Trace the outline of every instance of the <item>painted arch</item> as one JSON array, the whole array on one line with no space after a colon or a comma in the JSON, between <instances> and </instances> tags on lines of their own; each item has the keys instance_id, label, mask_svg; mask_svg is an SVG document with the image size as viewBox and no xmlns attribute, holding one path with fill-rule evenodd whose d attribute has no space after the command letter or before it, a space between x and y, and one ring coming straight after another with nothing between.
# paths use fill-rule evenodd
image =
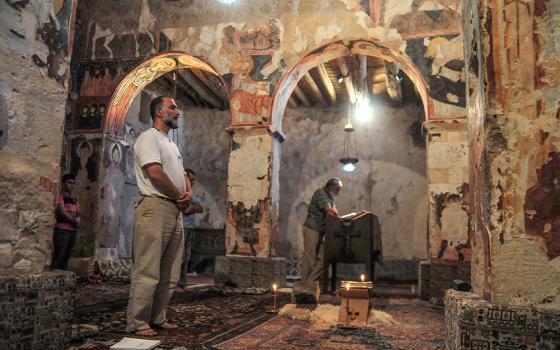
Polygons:
<instances>
[{"instance_id":1,"label":"painted arch","mask_svg":"<svg viewBox=\"0 0 560 350\"><path fill-rule=\"evenodd\" d=\"M301 60L290 70L282 76L274 92L271 118L273 126L281 131L282 119L289 98L296 86L298 82L310 69L334 59L351 54L372 56L384 59L384 60L397 63L399 66L412 81L418 91L423 103L426 120L434 120L430 117L435 117L433 101L428 92L428 86L422 73L418 67L414 64L409 56L403 53L395 53L388 48L379 44L377 39L367 40L358 39L356 40L337 40L312 51Z\"/></svg>"},{"instance_id":2,"label":"painted arch","mask_svg":"<svg viewBox=\"0 0 560 350\"><path fill-rule=\"evenodd\" d=\"M179 69L199 69L215 75L225 84L223 80L216 70L207 63L197 58L182 52L168 52L153 57L147 60L142 62L135 67L120 81L111 97L103 127L104 134L112 135L118 138L122 138L124 134L125 122L127 111L134 99L143 88L161 76L172 71Z\"/></svg>"}]
</instances>

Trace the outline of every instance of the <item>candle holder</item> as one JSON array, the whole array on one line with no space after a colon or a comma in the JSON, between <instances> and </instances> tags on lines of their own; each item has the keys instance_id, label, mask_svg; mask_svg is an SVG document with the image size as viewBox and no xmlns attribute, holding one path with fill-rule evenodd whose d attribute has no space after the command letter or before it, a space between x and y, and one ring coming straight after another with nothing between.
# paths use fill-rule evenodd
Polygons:
<instances>
[{"instance_id":1,"label":"candle holder","mask_svg":"<svg viewBox=\"0 0 560 350\"><path fill-rule=\"evenodd\" d=\"M268 313L277 313L276 306L276 299L277 295L276 293L277 285L275 284L273 284L272 288L273 300L273 306L272 310L268 311Z\"/></svg>"},{"instance_id":2,"label":"candle holder","mask_svg":"<svg viewBox=\"0 0 560 350\"><path fill-rule=\"evenodd\" d=\"M369 315L370 301L371 292L373 288L373 282L342 281L339 291L341 302L338 322L340 328L348 328L365 327L367 324L367 319Z\"/></svg>"}]
</instances>

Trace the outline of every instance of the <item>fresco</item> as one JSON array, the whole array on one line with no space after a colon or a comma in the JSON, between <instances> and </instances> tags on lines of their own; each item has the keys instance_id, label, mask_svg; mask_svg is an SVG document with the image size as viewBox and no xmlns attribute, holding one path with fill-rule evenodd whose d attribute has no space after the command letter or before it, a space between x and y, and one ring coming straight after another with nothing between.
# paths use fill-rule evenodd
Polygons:
<instances>
[{"instance_id":1,"label":"fresco","mask_svg":"<svg viewBox=\"0 0 560 350\"><path fill-rule=\"evenodd\" d=\"M560 153L552 153L549 161L544 164L541 168L536 170L537 174L537 183L528 189L526 194L524 207L525 215L525 229L528 234L536 238L541 244L549 259L553 259L560 256Z\"/></svg>"},{"instance_id":2,"label":"fresco","mask_svg":"<svg viewBox=\"0 0 560 350\"><path fill-rule=\"evenodd\" d=\"M230 25L223 29L223 35L221 53L225 55L233 62L231 68L231 89L230 98L233 125L268 124L271 111L272 99L272 89L280 79L282 64L280 68L276 68L278 62L274 62L275 56L280 47L281 30L278 21L271 20L266 27L262 27L244 30L239 30Z\"/></svg>"}]
</instances>

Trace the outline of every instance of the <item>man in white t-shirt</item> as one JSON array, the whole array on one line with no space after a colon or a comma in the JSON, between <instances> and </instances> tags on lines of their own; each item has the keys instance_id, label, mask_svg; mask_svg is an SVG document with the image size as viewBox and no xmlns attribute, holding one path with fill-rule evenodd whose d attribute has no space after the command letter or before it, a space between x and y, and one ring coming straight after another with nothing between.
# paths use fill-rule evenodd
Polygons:
<instances>
[{"instance_id":1,"label":"man in white t-shirt","mask_svg":"<svg viewBox=\"0 0 560 350\"><path fill-rule=\"evenodd\" d=\"M151 101L150 110L154 126L140 135L134 145L134 154L136 177L141 196L136 205L133 247L133 267L127 314L127 331L140 336L157 336L156 329L174 329L178 327L165 319L165 309L176 286L180 271L184 238L181 213L188 205L192 197L192 193L190 183L183 170L183 160L175 143L168 137L169 129L177 129L180 112L174 100L166 96L159 96Z\"/></svg>"}]
</instances>

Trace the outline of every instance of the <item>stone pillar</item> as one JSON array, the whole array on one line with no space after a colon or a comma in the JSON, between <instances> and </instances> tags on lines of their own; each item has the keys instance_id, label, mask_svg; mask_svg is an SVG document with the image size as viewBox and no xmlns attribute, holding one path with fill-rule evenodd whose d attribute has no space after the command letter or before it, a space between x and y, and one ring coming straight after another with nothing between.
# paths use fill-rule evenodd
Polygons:
<instances>
[{"instance_id":1,"label":"stone pillar","mask_svg":"<svg viewBox=\"0 0 560 350\"><path fill-rule=\"evenodd\" d=\"M475 292L493 303L542 303L560 299L560 211L557 203L560 196L560 129L558 97L560 93L560 52L555 44L560 40L560 32L554 30L560 25L560 7L557 2L534 1L530 2L496 0L470 1L465 4L464 28L467 33L465 46L468 78L468 107L471 168L475 235L474 246L473 276Z\"/></svg>"},{"instance_id":2,"label":"stone pillar","mask_svg":"<svg viewBox=\"0 0 560 350\"><path fill-rule=\"evenodd\" d=\"M428 254L430 261L420 265L420 276L422 280L420 294L423 298L432 300L440 305L443 301L443 295L448 286L449 282L457 278L457 270L461 267L470 265L471 250L469 234L468 181L468 153L467 124L465 119L424 123L428 134L427 147L427 169L429 192L429 250ZM467 273L466 280L470 282ZM427 264L432 264L431 269Z\"/></svg>"},{"instance_id":3,"label":"stone pillar","mask_svg":"<svg viewBox=\"0 0 560 350\"><path fill-rule=\"evenodd\" d=\"M560 93L560 53L556 44L560 39L560 6L557 1L470 0L463 3L463 19L467 81L467 108L469 123L470 176L473 237L472 279L475 294L448 291L445 298L446 310L447 346L450 350L480 348L490 349L515 348L537 349L551 348L560 343L560 243L560 211L557 203L560 197L560 129L558 97Z\"/></svg>"},{"instance_id":4,"label":"stone pillar","mask_svg":"<svg viewBox=\"0 0 560 350\"><path fill-rule=\"evenodd\" d=\"M216 262L216 282L240 286L250 286L266 288L271 288L270 278L264 278L273 271L282 271L280 281L275 282L280 286L284 284L285 278L285 259L277 258L272 260L271 239L272 226L271 194L271 175L272 149L273 139L266 127L254 126L234 129L229 163L228 178L228 202L226 232L226 251L227 257Z\"/></svg>"},{"instance_id":5,"label":"stone pillar","mask_svg":"<svg viewBox=\"0 0 560 350\"><path fill-rule=\"evenodd\" d=\"M424 124L428 132L427 153L427 170L430 201L429 228L429 256L434 259L465 260L470 254L463 251L468 244L468 209L465 196L468 190L468 151L467 128L465 120L458 121L432 122Z\"/></svg>"}]
</instances>

